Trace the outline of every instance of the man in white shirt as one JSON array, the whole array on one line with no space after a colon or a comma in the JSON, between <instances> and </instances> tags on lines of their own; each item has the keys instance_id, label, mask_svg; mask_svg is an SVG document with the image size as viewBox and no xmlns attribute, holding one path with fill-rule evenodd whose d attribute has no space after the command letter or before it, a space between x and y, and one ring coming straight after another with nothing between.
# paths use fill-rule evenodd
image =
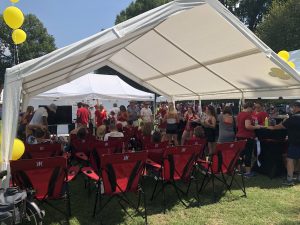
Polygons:
<instances>
[{"instance_id":1,"label":"man in white shirt","mask_svg":"<svg viewBox=\"0 0 300 225\"><path fill-rule=\"evenodd\" d=\"M47 117L48 119L48 113L47 109L52 112L56 113L57 107L55 104L51 104L48 106L44 107L40 107L35 111L33 116L29 124L29 125L38 126L42 127L43 126L47 128L48 124Z\"/></svg>"},{"instance_id":2,"label":"man in white shirt","mask_svg":"<svg viewBox=\"0 0 300 225\"><path fill-rule=\"evenodd\" d=\"M148 123L153 122L153 115L148 103L144 103L143 107L140 112L140 115L144 123Z\"/></svg>"},{"instance_id":3,"label":"man in white shirt","mask_svg":"<svg viewBox=\"0 0 300 225\"><path fill-rule=\"evenodd\" d=\"M33 116L29 124L27 125L26 130L26 137L33 133L33 129L34 130L38 128L42 129L46 131L48 130L48 111L52 111L52 112L56 113L57 107L55 104L51 104L48 106L44 107L40 107L35 111Z\"/></svg>"},{"instance_id":4,"label":"man in white shirt","mask_svg":"<svg viewBox=\"0 0 300 225\"><path fill-rule=\"evenodd\" d=\"M106 141L110 138L108 137L124 137L124 134L123 133L118 131L116 125L113 123L111 123L109 127L110 133L105 134L104 139L104 141Z\"/></svg>"},{"instance_id":5,"label":"man in white shirt","mask_svg":"<svg viewBox=\"0 0 300 225\"><path fill-rule=\"evenodd\" d=\"M117 103L115 103L114 102L113 107L110 112L112 111L116 114L114 115L118 115L118 114L120 111L120 109L117 105Z\"/></svg>"}]
</instances>

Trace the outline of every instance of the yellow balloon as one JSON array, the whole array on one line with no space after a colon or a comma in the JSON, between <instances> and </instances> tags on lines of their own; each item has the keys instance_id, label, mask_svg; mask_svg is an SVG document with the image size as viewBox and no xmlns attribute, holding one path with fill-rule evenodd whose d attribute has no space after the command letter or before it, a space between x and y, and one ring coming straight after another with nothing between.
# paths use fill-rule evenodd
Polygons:
<instances>
[{"instance_id":1,"label":"yellow balloon","mask_svg":"<svg viewBox=\"0 0 300 225\"><path fill-rule=\"evenodd\" d=\"M278 55L278 56L284 60L284 61L288 61L290 55L288 54L290 53L284 50L283 50L279 52Z\"/></svg>"},{"instance_id":2,"label":"yellow balloon","mask_svg":"<svg viewBox=\"0 0 300 225\"><path fill-rule=\"evenodd\" d=\"M25 146L23 142L19 139L16 138L14 141L13 145L12 154L12 160L17 160L22 157L22 154L23 156L25 150Z\"/></svg>"},{"instance_id":3,"label":"yellow balloon","mask_svg":"<svg viewBox=\"0 0 300 225\"><path fill-rule=\"evenodd\" d=\"M292 61L288 61L290 62L287 62L289 66L293 68L294 70L296 66L295 65Z\"/></svg>"},{"instance_id":4,"label":"yellow balloon","mask_svg":"<svg viewBox=\"0 0 300 225\"><path fill-rule=\"evenodd\" d=\"M12 35L12 39L15 44L20 44L24 42L25 40L26 42L26 37L27 37L26 33L21 29L17 29L13 31Z\"/></svg>"},{"instance_id":5,"label":"yellow balloon","mask_svg":"<svg viewBox=\"0 0 300 225\"><path fill-rule=\"evenodd\" d=\"M19 2L19 0L10 0L10 2L15 3Z\"/></svg>"},{"instance_id":6,"label":"yellow balloon","mask_svg":"<svg viewBox=\"0 0 300 225\"><path fill-rule=\"evenodd\" d=\"M24 21L24 16L21 10L14 6L10 6L5 9L3 13L3 17L5 22L9 27L13 29L17 29L21 27Z\"/></svg>"}]
</instances>

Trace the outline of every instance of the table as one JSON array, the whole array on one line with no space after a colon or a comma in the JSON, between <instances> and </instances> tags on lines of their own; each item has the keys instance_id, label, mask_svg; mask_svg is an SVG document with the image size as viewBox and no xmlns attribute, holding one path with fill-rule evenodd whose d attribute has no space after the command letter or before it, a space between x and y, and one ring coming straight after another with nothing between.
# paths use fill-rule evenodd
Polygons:
<instances>
[{"instance_id":1,"label":"table","mask_svg":"<svg viewBox=\"0 0 300 225\"><path fill-rule=\"evenodd\" d=\"M271 130L264 128L255 131L257 137L260 142L260 146L261 150L259 157L258 155L258 160L261 166L258 166L257 160L253 169L258 172L266 175L272 178L279 176L285 173L286 169L285 168L285 156L287 149L288 143L286 138L287 134L287 130Z\"/></svg>"}]
</instances>

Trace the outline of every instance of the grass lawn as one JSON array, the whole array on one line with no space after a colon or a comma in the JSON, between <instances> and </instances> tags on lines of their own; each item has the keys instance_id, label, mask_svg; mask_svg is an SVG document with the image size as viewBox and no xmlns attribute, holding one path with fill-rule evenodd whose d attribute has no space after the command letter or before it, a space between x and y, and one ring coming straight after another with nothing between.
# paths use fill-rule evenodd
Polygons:
<instances>
[{"instance_id":1,"label":"grass lawn","mask_svg":"<svg viewBox=\"0 0 300 225\"><path fill-rule=\"evenodd\" d=\"M162 225L167 224L186 224L237 225L246 225L251 224L255 225L264 224L280 224L293 225L300 224L300 184L292 187L283 187L281 184L282 178L273 179L260 175L246 180L247 198L241 197L242 192L238 189L228 192L215 203L212 198L211 192L211 188L207 187L205 192L200 195L201 203L201 207L193 206L186 208L178 201L176 194L172 187L166 188L167 209L166 214L163 214L160 195L152 202L149 201L154 182L148 177L145 182L148 207L148 220L149 224L158 224ZM99 224L99 213L96 218L92 218L92 211L95 198L95 193L94 189L89 197L87 189L84 189L84 180L81 174L70 184L72 216L70 220L70 225L90 225ZM132 219L123 212L117 202L113 201L100 213L103 224L143 224L143 220L140 216L136 216ZM64 216L50 208L43 205L46 210L46 215L44 223L48 225L67 224ZM194 190L193 188L190 196L184 200L188 201L193 201ZM56 205L65 206L63 200L55 203ZM216 189L221 191L221 185Z\"/></svg>"}]
</instances>

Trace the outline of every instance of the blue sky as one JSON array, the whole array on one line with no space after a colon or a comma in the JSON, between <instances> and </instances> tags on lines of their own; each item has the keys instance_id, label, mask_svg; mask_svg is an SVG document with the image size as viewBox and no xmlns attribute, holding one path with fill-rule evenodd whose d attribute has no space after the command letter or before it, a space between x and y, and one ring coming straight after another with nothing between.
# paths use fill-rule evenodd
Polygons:
<instances>
[{"instance_id":1,"label":"blue sky","mask_svg":"<svg viewBox=\"0 0 300 225\"><path fill-rule=\"evenodd\" d=\"M56 41L57 47L62 47L73 43L98 32L103 28L108 28L114 25L114 22L117 14L128 6L133 0L55 0L21 0L14 5L21 9L24 14L32 13L39 18L47 29L49 34L53 35ZM0 8L1 14L6 7L12 5L9 0L0 0Z\"/></svg>"}]
</instances>

